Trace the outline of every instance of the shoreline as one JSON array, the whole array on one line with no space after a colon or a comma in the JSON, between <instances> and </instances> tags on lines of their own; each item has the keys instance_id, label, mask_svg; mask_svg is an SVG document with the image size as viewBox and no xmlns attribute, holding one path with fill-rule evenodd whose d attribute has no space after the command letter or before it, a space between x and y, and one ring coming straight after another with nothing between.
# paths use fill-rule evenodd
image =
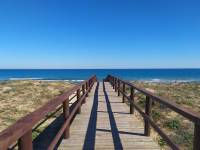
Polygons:
<instances>
[{"instance_id":1,"label":"shoreline","mask_svg":"<svg viewBox=\"0 0 200 150\"><path fill-rule=\"evenodd\" d=\"M0 84L6 82L13 82L11 81L15 82L20 81L18 82L23 81L24 81L27 82L25 81L30 82L61 82L62 83L63 82L72 84L76 84L85 81L83 80L59 80L51 79L53 80L45 79L31 78L17 78L15 79L1 80L0 79Z\"/></svg>"},{"instance_id":2,"label":"shoreline","mask_svg":"<svg viewBox=\"0 0 200 150\"><path fill-rule=\"evenodd\" d=\"M200 83L200 80L188 80L190 79L186 80L172 80L158 79L153 79L151 80L128 80L131 82L135 82L150 83L167 83L165 84L170 83Z\"/></svg>"},{"instance_id":3,"label":"shoreline","mask_svg":"<svg viewBox=\"0 0 200 150\"><path fill-rule=\"evenodd\" d=\"M200 83L200 80L190 79L179 79L181 80L177 79L178 80L174 79L123 79L129 81L129 82L133 82L150 83L164 83L168 84L173 83ZM1 82L14 81L36 81L57 82L62 82L65 81L63 82L77 83L82 82L85 80L83 79L52 79L36 78L11 78L7 79L0 79L0 84ZM98 80L101 81L103 80Z\"/></svg>"}]
</instances>

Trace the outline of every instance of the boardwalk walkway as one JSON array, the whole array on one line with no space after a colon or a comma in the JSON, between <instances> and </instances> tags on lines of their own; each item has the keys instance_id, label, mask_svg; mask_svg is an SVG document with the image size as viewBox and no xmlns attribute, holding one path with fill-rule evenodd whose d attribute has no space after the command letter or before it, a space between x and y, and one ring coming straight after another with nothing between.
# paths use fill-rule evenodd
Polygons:
<instances>
[{"instance_id":1,"label":"boardwalk walkway","mask_svg":"<svg viewBox=\"0 0 200 150\"><path fill-rule=\"evenodd\" d=\"M100 84L95 84L85 104L83 104L81 114L77 115L71 126L70 133L70 138L65 140L64 138L58 148L60 150L67 150L65 149L73 150L86 149L84 150L103 149L105 150L110 149L126 149L143 150L141 149L157 150L159 149L158 145L153 141L151 137L147 137L143 135L144 131L143 123L133 115L129 115L129 108L126 104L122 102L121 98L117 96L113 89L109 83L105 82L105 89L102 82L98 83Z\"/></svg>"},{"instance_id":2,"label":"boardwalk walkway","mask_svg":"<svg viewBox=\"0 0 200 150\"><path fill-rule=\"evenodd\" d=\"M137 86L129 82L113 76L109 74L105 79L106 83L98 82L96 75L93 75L88 79L78 84L69 90L54 98L38 109L22 118L12 125L0 133L0 149L4 150L16 148L20 150L52 150L56 149L63 150L86 150L101 149L105 150L110 149L115 149L119 150L124 149L145 150L159 150L160 148L156 142L150 137L150 128L153 128L172 149L177 150L181 149L156 123L152 118L152 112L153 102L160 104L170 110L177 113L183 117L189 120L193 123L194 127L193 150L200 150L200 118L199 114L188 108L181 106L166 98L161 97L152 93L145 89ZM143 110L134 103L134 98L136 90L145 97L145 108ZM48 119L56 117L41 133L40 133L39 129ZM133 113L133 107L140 114L143 120L137 118ZM130 103L129 107L124 103L122 103L122 99ZM33 133L37 133L40 135L33 139ZM118 96L116 95L123 95L123 98ZM116 92L112 89L114 88Z\"/></svg>"}]
</instances>

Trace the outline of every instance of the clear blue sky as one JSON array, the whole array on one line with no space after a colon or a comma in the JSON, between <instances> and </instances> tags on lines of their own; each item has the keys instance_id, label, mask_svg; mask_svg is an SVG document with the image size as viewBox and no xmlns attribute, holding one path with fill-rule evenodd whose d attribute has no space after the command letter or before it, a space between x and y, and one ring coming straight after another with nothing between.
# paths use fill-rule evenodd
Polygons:
<instances>
[{"instance_id":1,"label":"clear blue sky","mask_svg":"<svg viewBox=\"0 0 200 150\"><path fill-rule=\"evenodd\" d=\"M116 0L28 0L1 0L0 5L0 68L179 68L196 68L200 67L200 0Z\"/></svg>"}]
</instances>

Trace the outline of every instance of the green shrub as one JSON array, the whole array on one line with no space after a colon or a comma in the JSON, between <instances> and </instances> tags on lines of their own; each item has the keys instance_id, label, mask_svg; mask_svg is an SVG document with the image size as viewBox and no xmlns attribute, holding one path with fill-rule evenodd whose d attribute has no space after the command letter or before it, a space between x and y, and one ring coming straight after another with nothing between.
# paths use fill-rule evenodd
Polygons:
<instances>
[{"instance_id":1,"label":"green shrub","mask_svg":"<svg viewBox=\"0 0 200 150\"><path fill-rule=\"evenodd\" d=\"M192 101L188 100L182 100L180 103L190 106L194 106L193 105Z\"/></svg>"},{"instance_id":2,"label":"green shrub","mask_svg":"<svg viewBox=\"0 0 200 150\"><path fill-rule=\"evenodd\" d=\"M193 138L193 134L191 132L187 131L185 131L182 129L183 130L178 130L174 136L173 135L172 139L176 144L181 145L184 147L187 147L188 150L191 150L192 148Z\"/></svg>"},{"instance_id":3,"label":"green shrub","mask_svg":"<svg viewBox=\"0 0 200 150\"><path fill-rule=\"evenodd\" d=\"M158 141L158 144L162 147L163 147L167 144L166 143L161 137Z\"/></svg>"},{"instance_id":4,"label":"green shrub","mask_svg":"<svg viewBox=\"0 0 200 150\"><path fill-rule=\"evenodd\" d=\"M153 120L158 121L161 117L161 113L154 110L152 112L152 116Z\"/></svg>"},{"instance_id":5,"label":"green shrub","mask_svg":"<svg viewBox=\"0 0 200 150\"><path fill-rule=\"evenodd\" d=\"M180 121L176 119L172 119L174 120L170 120L166 122L165 122L164 126L170 129L179 129L180 127Z\"/></svg>"}]
</instances>

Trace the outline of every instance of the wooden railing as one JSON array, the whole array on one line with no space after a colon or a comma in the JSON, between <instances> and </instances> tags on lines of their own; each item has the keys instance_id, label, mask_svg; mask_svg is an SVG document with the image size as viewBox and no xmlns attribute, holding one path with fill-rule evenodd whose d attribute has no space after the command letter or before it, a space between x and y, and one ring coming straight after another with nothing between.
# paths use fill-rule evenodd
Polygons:
<instances>
[{"instance_id":1,"label":"wooden railing","mask_svg":"<svg viewBox=\"0 0 200 150\"><path fill-rule=\"evenodd\" d=\"M60 129L51 143L48 147L49 150L53 150L62 136L65 138L69 138L70 123L72 119L75 115L77 113L81 113L81 106L85 101L85 100L93 85L96 81L96 76L92 76L91 78L83 82L79 85L77 85L68 91L57 97L35 111L24 117L11 126L0 133L0 150L6 150L12 145L17 142L18 144L18 148L21 150L31 150L33 149L32 138L32 132L33 128L37 128L47 120L51 115L49 117L49 113L54 114L59 110L63 108L63 113L64 121L61 128ZM75 105L71 111L69 111L69 101L73 99L73 98L77 97L77 102L76 100ZM76 93L74 96L72 95Z\"/></svg>"},{"instance_id":2,"label":"wooden railing","mask_svg":"<svg viewBox=\"0 0 200 150\"><path fill-rule=\"evenodd\" d=\"M150 126L152 126L156 132L158 132L160 136L164 139L171 148L175 150L180 150L179 146L174 143L156 124L153 120L151 114L152 102L155 101L164 105L168 108L183 116L188 119L192 122L194 123L194 132L193 149L196 150L200 150L200 116L196 113L190 110L180 106L173 102L167 99L157 96L150 92L142 88L140 88L136 86L131 83L110 75L108 75L106 79L106 80L110 82L113 87L118 94L119 97L121 93L122 95L122 102L125 102L125 98L129 101L130 105L130 113L133 114L135 109L139 112L144 119L144 135L149 136L150 136ZM140 107L139 107L134 103L134 99L135 93L136 90L146 96L145 108L145 112L142 111ZM126 95L126 86L130 86L130 95Z\"/></svg>"}]
</instances>

